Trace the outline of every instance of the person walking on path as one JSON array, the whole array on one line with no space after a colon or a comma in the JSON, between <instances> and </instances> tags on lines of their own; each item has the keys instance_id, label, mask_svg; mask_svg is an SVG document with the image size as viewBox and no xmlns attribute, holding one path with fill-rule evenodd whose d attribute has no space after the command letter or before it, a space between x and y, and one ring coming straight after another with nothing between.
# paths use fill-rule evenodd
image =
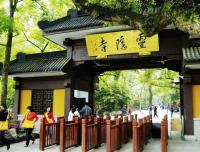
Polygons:
<instances>
[{"instance_id":1,"label":"person walking on path","mask_svg":"<svg viewBox=\"0 0 200 152\"><path fill-rule=\"evenodd\" d=\"M155 105L154 110L154 118L157 117L158 117L157 112L157 107Z\"/></svg>"},{"instance_id":2,"label":"person walking on path","mask_svg":"<svg viewBox=\"0 0 200 152\"><path fill-rule=\"evenodd\" d=\"M29 145L30 140L34 141L32 143L33 145L35 140L33 135L32 134L34 127L36 121L38 121L38 117L36 113L34 112L32 107L30 106L27 107L27 112L23 120L22 121L22 127L26 129L26 142L25 147L28 147Z\"/></svg>"},{"instance_id":3,"label":"person walking on path","mask_svg":"<svg viewBox=\"0 0 200 152\"><path fill-rule=\"evenodd\" d=\"M170 109L171 113L171 119L173 116L174 109L172 105Z\"/></svg>"},{"instance_id":4,"label":"person walking on path","mask_svg":"<svg viewBox=\"0 0 200 152\"><path fill-rule=\"evenodd\" d=\"M85 116L87 116L91 114L92 113L92 109L89 107L88 103L85 103L85 106L79 111L80 115Z\"/></svg>"},{"instance_id":5,"label":"person walking on path","mask_svg":"<svg viewBox=\"0 0 200 152\"><path fill-rule=\"evenodd\" d=\"M5 131L9 130L8 129L8 121L7 119L8 115L7 106L4 104L3 103L0 107L0 141L7 146L7 150L11 149L10 148L10 144L9 142L5 137Z\"/></svg>"},{"instance_id":6,"label":"person walking on path","mask_svg":"<svg viewBox=\"0 0 200 152\"><path fill-rule=\"evenodd\" d=\"M47 124L55 123L54 114L53 116L52 108L51 107L47 107L47 110L44 115L46 125Z\"/></svg>"}]
</instances>

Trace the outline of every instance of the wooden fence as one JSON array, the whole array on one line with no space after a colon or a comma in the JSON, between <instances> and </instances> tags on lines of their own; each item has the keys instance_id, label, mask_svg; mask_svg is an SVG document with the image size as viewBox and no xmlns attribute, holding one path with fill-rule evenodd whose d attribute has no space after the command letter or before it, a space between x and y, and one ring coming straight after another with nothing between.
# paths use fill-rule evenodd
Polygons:
<instances>
[{"instance_id":1,"label":"wooden fence","mask_svg":"<svg viewBox=\"0 0 200 152\"><path fill-rule=\"evenodd\" d=\"M50 124L45 124L44 118L42 118L40 124L40 138L39 149L43 151L45 148L55 145L59 145L60 141L59 142L60 130L60 119L62 118L58 118L58 121L54 123Z\"/></svg>"},{"instance_id":2,"label":"wooden fence","mask_svg":"<svg viewBox=\"0 0 200 152\"><path fill-rule=\"evenodd\" d=\"M72 122L65 122L65 119L64 118L60 120L60 152L64 152L64 150L71 147L80 145L81 131L80 133L81 129L81 125L80 118L76 117L75 116L75 120Z\"/></svg>"},{"instance_id":3,"label":"wooden fence","mask_svg":"<svg viewBox=\"0 0 200 152\"><path fill-rule=\"evenodd\" d=\"M168 120L167 115L165 115L161 122L161 152L167 152L167 147L168 141L167 143L168 135Z\"/></svg>"},{"instance_id":4,"label":"wooden fence","mask_svg":"<svg viewBox=\"0 0 200 152\"><path fill-rule=\"evenodd\" d=\"M139 119L138 122L135 118L133 121L132 125L133 129L132 127L133 133L132 131L133 135L131 136L133 136L132 140L133 144L133 152L141 152L143 149L143 147L148 141L151 137L151 129L152 121L150 116L146 116L148 117L144 117L143 119Z\"/></svg>"},{"instance_id":5,"label":"wooden fence","mask_svg":"<svg viewBox=\"0 0 200 152\"><path fill-rule=\"evenodd\" d=\"M100 119L95 117L93 123L91 122L89 123L87 118L82 119L82 152L85 152L91 150L91 149L99 147L101 143L101 131L100 133L101 124Z\"/></svg>"}]
</instances>

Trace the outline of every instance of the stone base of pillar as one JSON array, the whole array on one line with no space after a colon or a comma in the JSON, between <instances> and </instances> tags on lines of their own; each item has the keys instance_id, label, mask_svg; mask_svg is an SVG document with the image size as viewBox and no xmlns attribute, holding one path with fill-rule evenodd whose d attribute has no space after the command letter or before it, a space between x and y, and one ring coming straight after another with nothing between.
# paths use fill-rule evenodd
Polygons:
<instances>
[{"instance_id":1,"label":"stone base of pillar","mask_svg":"<svg viewBox=\"0 0 200 152\"><path fill-rule=\"evenodd\" d=\"M200 118L197 119L196 117L194 120L194 135L196 139L196 140L200 141Z\"/></svg>"}]
</instances>

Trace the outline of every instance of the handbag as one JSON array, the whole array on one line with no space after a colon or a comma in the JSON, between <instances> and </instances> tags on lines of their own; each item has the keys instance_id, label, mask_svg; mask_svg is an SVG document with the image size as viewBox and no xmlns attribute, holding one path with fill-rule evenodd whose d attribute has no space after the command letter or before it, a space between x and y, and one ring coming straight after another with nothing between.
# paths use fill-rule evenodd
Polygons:
<instances>
[{"instance_id":1,"label":"handbag","mask_svg":"<svg viewBox=\"0 0 200 152\"><path fill-rule=\"evenodd\" d=\"M28 114L26 114L24 121L22 125L23 128L34 128L34 121L27 120L27 118Z\"/></svg>"},{"instance_id":2,"label":"handbag","mask_svg":"<svg viewBox=\"0 0 200 152\"><path fill-rule=\"evenodd\" d=\"M0 131L3 131L8 130L8 120L4 121L0 121Z\"/></svg>"}]
</instances>

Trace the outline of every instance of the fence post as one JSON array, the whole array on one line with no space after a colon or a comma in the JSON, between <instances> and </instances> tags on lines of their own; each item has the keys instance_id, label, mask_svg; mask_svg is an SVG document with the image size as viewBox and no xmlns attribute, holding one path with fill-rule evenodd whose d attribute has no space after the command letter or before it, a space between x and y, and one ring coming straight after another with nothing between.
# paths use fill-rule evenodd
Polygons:
<instances>
[{"instance_id":1,"label":"fence post","mask_svg":"<svg viewBox=\"0 0 200 152\"><path fill-rule=\"evenodd\" d=\"M145 116L143 119L143 143L146 144L147 142L147 118Z\"/></svg>"},{"instance_id":2,"label":"fence post","mask_svg":"<svg viewBox=\"0 0 200 152\"><path fill-rule=\"evenodd\" d=\"M125 123L124 130L124 138L125 136L124 142L127 143L128 141L129 136L128 138L129 135L127 134L129 133L128 129L129 129L128 117L126 117L128 116L124 117L124 125Z\"/></svg>"},{"instance_id":3,"label":"fence post","mask_svg":"<svg viewBox=\"0 0 200 152\"><path fill-rule=\"evenodd\" d=\"M39 148L42 152L44 150L45 142L45 125L44 118L42 118L40 122L40 143Z\"/></svg>"},{"instance_id":4,"label":"fence post","mask_svg":"<svg viewBox=\"0 0 200 152\"><path fill-rule=\"evenodd\" d=\"M83 119L82 120L82 152L86 152L87 150L87 119L85 118Z\"/></svg>"},{"instance_id":5,"label":"fence post","mask_svg":"<svg viewBox=\"0 0 200 152\"><path fill-rule=\"evenodd\" d=\"M139 143L138 145L138 139L137 141L138 137L138 130L137 126L138 124L136 119L134 119L132 123L132 128L133 132L132 130L133 135L132 136L133 148L133 152L139 152L139 145L138 147Z\"/></svg>"},{"instance_id":6,"label":"fence post","mask_svg":"<svg viewBox=\"0 0 200 152\"><path fill-rule=\"evenodd\" d=\"M143 142L144 144L143 138L144 140L143 135L143 119L139 119L139 137L138 135L139 147L140 149L138 150L142 151L143 147Z\"/></svg>"},{"instance_id":7,"label":"fence post","mask_svg":"<svg viewBox=\"0 0 200 152\"><path fill-rule=\"evenodd\" d=\"M111 152L111 120L106 120L106 152Z\"/></svg>"},{"instance_id":8,"label":"fence post","mask_svg":"<svg viewBox=\"0 0 200 152\"><path fill-rule=\"evenodd\" d=\"M62 118L60 120L60 152L64 152L65 148L65 120L66 119Z\"/></svg>"},{"instance_id":9,"label":"fence post","mask_svg":"<svg viewBox=\"0 0 200 152\"><path fill-rule=\"evenodd\" d=\"M79 117L75 117L75 123L77 124L77 128L76 137L75 139L78 141L76 141L77 145L75 146L81 145L81 127L80 118Z\"/></svg>"},{"instance_id":10,"label":"fence post","mask_svg":"<svg viewBox=\"0 0 200 152\"><path fill-rule=\"evenodd\" d=\"M56 130L56 144L59 145L60 143L60 118L57 119Z\"/></svg>"},{"instance_id":11,"label":"fence post","mask_svg":"<svg viewBox=\"0 0 200 152\"><path fill-rule=\"evenodd\" d=\"M117 139L118 143L117 141L118 147L117 149L120 149L122 144L122 139L123 141L122 136L122 119L120 118L117 118L115 119L116 123L117 127L118 125L118 131L117 129L118 133Z\"/></svg>"},{"instance_id":12,"label":"fence post","mask_svg":"<svg viewBox=\"0 0 200 152\"><path fill-rule=\"evenodd\" d=\"M166 121L164 118L161 123L161 151L163 152L167 152L167 146L166 135L167 137L166 132Z\"/></svg>"},{"instance_id":13,"label":"fence post","mask_svg":"<svg viewBox=\"0 0 200 152\"><path fill-rule=\"evenodd\" d=\"M97 126L97 147L100 147L101 145L101 119L96 117L94 118L94 122Z\"/></svg>"}]
</instances>

